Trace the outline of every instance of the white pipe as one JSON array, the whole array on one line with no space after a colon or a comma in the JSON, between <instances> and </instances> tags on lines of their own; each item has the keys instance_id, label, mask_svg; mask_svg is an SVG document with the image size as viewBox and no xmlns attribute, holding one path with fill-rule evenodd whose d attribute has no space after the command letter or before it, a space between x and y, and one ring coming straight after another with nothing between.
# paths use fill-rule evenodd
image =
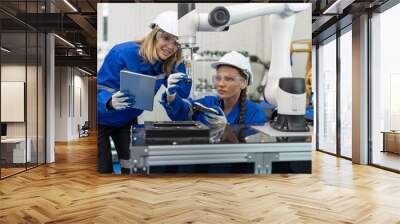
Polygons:
<instances>
[{"instance_id":1,"label":"white pipe","mask_svg":"<svg viewBox=\"0 0 400 224\"><path fill-rule=\"evenodd\" d=\"M74 45L65 39L60 36L56 34L53 35L65 43L73 48L75 48L75 45Z\"/></svg>"},{"instance_id":2,"label":"white pipe","mask_svg":"<svg viewBox=\"0 0 400 224\"><path fill-rule=\"evenodd\" d=\"M67 1L69 0L64 0L64 3L68 5L74 12L78 12L78 10L69 2Z\"/></svg>"}]
</instances>

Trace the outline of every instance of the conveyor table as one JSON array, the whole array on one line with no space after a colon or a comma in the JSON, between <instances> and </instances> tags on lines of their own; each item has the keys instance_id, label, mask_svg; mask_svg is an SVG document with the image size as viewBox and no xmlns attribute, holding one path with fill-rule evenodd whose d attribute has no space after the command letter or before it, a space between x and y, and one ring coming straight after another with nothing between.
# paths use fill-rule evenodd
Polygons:
<instances>
[{"instance_id":1,"label":"conveyor table","mask_svg":"<svg viewBox=\"0 0 400 224\"><path fill-rule=\"evenodd\" d=\"M126 172L132 174L151 174L155 167L166 166L210 164L252 164L253 170L255 174L285 173L311 173L311 136L275 136L267 134L262 131L264 127L257 126L240 127L237 125L229 125L224 128L217 130L211 130L210 143L191 144L186 138L181 144L178 140L171 143L158 143L152 144L145 140L145 133L143 124L132 127L130 150L130 160L120 160L121 167ZM285 167L290 167L288 172L281 169ZM297 171L296 166L300 168Z\"/></svg>"}]
</instances>

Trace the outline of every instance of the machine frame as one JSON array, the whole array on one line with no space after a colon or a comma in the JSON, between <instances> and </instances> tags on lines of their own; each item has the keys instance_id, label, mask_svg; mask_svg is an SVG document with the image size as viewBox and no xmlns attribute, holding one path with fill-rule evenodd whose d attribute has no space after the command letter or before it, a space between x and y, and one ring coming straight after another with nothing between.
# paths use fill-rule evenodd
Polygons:
<instances>
[{"instance_id":1,"label":"machine frame","mask_svg":"<svg viewBox=\"0 0 400 224\"><path fill-rule=\"evenodd\" d=\"M308 161L312 161L312 151L311 142L284 142L285 136L281 142L239 143L207 144L190 144L150 145L145 142L143 133L135 134L133 130L132 135L132 141L130 147L130 151L131 155L129 160L120 160L121 168L127 169L129 174L151 174L151 166L185 165L233 163L254 163L254 174L271 174L273 162Z\"/></svg>"}]
</instances>

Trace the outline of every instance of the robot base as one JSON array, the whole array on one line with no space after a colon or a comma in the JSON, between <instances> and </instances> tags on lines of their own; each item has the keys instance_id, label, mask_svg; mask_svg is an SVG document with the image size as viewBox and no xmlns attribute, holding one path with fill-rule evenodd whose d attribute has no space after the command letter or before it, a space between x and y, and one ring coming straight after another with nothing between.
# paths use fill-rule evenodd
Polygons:
<instances>
[{"instance_id":1,"label":"robot base","mask_svg":"<svg viewBox=\"0 0 400 224\"><path fill-rule=\"evenodd\" d=\"M272 121L270 123L271 127L279 131L286 132L307 132L309 131L309 127L307 125L305 120L304 115L286 115L280 114L278 113L277 117Z\"/></svg>"}]
</instances>

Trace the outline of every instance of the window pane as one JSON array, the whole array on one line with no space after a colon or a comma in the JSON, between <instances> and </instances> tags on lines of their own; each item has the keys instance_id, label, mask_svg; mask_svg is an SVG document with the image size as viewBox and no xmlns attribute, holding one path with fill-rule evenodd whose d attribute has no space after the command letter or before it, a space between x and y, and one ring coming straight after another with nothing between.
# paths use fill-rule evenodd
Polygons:
<instances>
[{"instance_id":1,"label":"window pane","mask_svg":"<svg viewBox=\"0 0 400 224\"><path fill-rule=\"evenodd\" d=\"M37 46L38 36L36 32L27 32L27 44L28 51L27 60L27 79L26 83L27 89L26 101L27 105L27 138L31 153L30 152L30 157L28 164L28 168L32 167L37 165L37 112L37 77L38 69L37 65L38 61L38 51Z\"/></svg>"},{"instance_id":2,"label":"window pane","mask_svg":"<svg viewBox=\"0 0 400 224\"><path fill-rule=\"evenodd\" d=\"M340 36L340 63L341 67L340 80L340 109L341 131L341 145L340 149L341 151L341 155L351 158L352 156L352 32L350 31Z\"/></svg>"},{"instance_id":3,"label":"window pane","mask_svg":"<svg viewBox=\"0 0 400 224\"><path fill-rule=\"evenodd\" d=\"M15 33L1 33L1 46L8 51L1 50L1 100L1 123L6 126L5 131L7 133L2 133L1 148L1 176L2 178L25 170L25 161L30 161L29 140L27 145L26 142L26 135L25 104L26 76L26 32L19 32ZM28 152L26 149L28 145Z\"/></svg>"},{"instance_id":4,"label":"window pane","mask_svg":"<svg viewBox=\"0 0 400 224\"><path fill-rule=\"evenodd\" d=\"M334 40L320 46L318 50L318 60L319 65L318 78L318 133L319 139L318 146L320 150L322 150L333 153L336 153L336 41Z\"/></svg>"},{"instance_id":5,"label":"window pane","mask_svg":"<svg viewBox=\"0 0 400 224\"><path fill-rule=\"evenodd\" d=\"M375 15L372 19L372 78L371 82L372 88L372 143L372 163L398 170L400 170L400 132L391 133L391 131L400 131L400 113L399 109L400 83L400 64L398 58L398 52L400 52L400 46L399 44L400 34L397 29L392 28L398 26L398 21L400 21L400 3L392 8L380 14ZM385 140L382 132L389 132Z\"/></svg>"}]
</instances>

